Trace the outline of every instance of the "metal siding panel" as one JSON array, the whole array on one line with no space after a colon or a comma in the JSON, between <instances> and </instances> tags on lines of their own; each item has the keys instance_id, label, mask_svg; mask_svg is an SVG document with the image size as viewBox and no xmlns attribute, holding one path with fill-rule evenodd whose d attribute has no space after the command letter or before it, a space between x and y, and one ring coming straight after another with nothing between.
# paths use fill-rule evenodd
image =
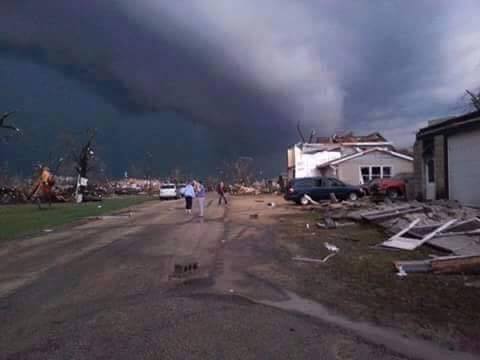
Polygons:
<instances>
[{"instance_id":1,"label":"metal siding panel","mask_svg":"<svg viewBox=\"0 0 480 360\"><path fill-rule=\"evenodd\" d=\"M448 173L449 195L450 199L458 201L465 205L471 206L480 207L480 188L479 184L480 176L480 130L476 130L468 133L462 133L454 135L448 137Z\"/></svg>"}]
</instances>

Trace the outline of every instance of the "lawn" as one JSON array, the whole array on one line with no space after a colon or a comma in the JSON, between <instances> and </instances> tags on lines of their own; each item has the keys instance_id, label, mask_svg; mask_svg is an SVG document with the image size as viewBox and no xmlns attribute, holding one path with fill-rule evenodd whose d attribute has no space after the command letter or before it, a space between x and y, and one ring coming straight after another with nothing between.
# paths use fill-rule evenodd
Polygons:
<instances>
[{"instance_id":1,"label":"lawn","mask_svg":"<svg viewBox=\"0 0 480 360\"><path fill-rule=\"evenodd\" d=\"M101 202L95 202L79 204L70 203L60 204L53 204L49 209L47 205L45 209L39 210L36 205L24 205L0 206L0 241L4 241L39 232L45 229L49 229L70 223L91 216L97 216L109 213L150 200L152 197L144 196L126 196L121 198L107 199Z\"/></svg>"},{"instance_id":2,"label":"lawn","mask_svg":"<svg viewBox=\"0 0 480 360\"><path fill-rule=\"evenodd\" d=\"M480 326L477 315L480 311L480 288L465 284L480 282L480 275L437 275L430 273L409 274L405 277L396 276L393 261L405 260L426 259L432 256L445 254L425 245L412 252L371 247L385 240L387 236L380 228L367 224L358 224L330 230L319 229L315 226L305 227L306 223L315 224L323 219L319 212L307 212L299 214L293 214L283 217L277 228L278 233L275 237L279 251L278 264L275 268L279 283L307 298L311 298L344 315L355 320L368 321L388 327L398 328L408 334L413 334L426 339L432 340L455 349L480 353L480 344L478 337ZM340 249L337 255L328 260L326 264L315 264L290 261L296 255L321 259L330 254L325 245L326 241Z\"/></svg>"}]
</instances>

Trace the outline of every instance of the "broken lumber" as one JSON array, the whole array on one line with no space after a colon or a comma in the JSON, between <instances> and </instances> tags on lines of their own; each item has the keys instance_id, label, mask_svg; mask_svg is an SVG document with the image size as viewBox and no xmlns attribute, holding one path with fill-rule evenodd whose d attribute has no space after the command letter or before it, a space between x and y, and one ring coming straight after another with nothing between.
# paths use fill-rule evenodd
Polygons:
<instances>
[{"instance_id":1,"label":"broken lumber","mask_svg":"<svg viewBox=\"0 0 480 360\"><path fill-rule=\"evenodd\" d=\"M303 196L312 204L316 205L320 205L320 203L313 200L308 194L304 194Z\"/></svg>"},{"instance_id":2,"label":"broken lumber","mask_svg":"<svg viewBox=\"0 0 480 360\"><path fill-rule=\"evenodd\" d=\"M439 233L445 230L452 225L457 222L457 219L452 219L435 230L423 237L418 245L419 246L427 242L434 237Z\"/></svg>"},{"instance_id":3,"label":"broken lumber","mask_svg":"<svg viewBox=\"0 0 480 360\"><path fill-rule=\"evenodd\" d=\"M429 245L442 250L450 252L456 255L473 255L480 254L480 242L478 237L474 237L465 235L460 235L458 236L451 236L449 237L437 236L428 242Z\"/></svg>"},{"instance_id":4,"label":"broken lumber","mask_svg":"<svg viewBox=\"0 0 480 360\"><path fill-rule=\"evenodd\" d=\"M298 256L293 257L292 260L297 261L304 262L321 263L325 263L330 258L336 255L336 252L333 252L322 259L318 259L302 257Z\"/></svg>"},{"instance_id":5,"label":"broken lumber","mask_svg":"<svg viewBox=\"0 0 480 360\"><path fill-rule=\"evenodd\" d=\"M331 192L329 196L330 196L330 199L331 203L338 203L339 201L336 196L335 193Z\"/></svg>"},{"instance_id":6,"label":"broken lumber","mask_svg":"<svg viewBox=\"0 0 480 360\"><path fill-rule=\"evenodd\" d=\"M476 229L476 230L467 231L451 232L441 233L436 235L436 237L446 237L465 236L463 235L469 236L480 235L480 229Z\"/></svg>"},{"instance_id":7,"label":"broken lumber","mask_svg":"<svg viewBox=\"0 0 480 360\"><path fill-rule=\"evenodd\" d=\"M476 255L458 256L439 257L431 260L432 269L434 273L439 274L471 273L480 273L480 254Z\"/></svg>"},{"instance_id":8,"label":"broken lumber","mask_svg":"<svg viewBox=\"0 0 480 360\"><path fill-rule=\"evenodd\" d=\"M443 231L456 222L458 220L454 219L447 222L426 235L420 239L407 238L402 236L411 230L420 220L416 218L409 226L393 236L386 241L380 244L381 246L390 247L406 250L414 250L425 243L432 239L439 233Z\"/></svg>"},{"instance_id":9,"label":"broken lumber","mask_svg":"<svg viewBox=\"0 0 480 360\"><path fill-rule=\"evenodd\" d=\"M431 259L425 259L427 260L405 261L395 261L394 264L395 268L400 272L402 268L405 273L427 273L432 271Z\"/></svg>"},{"instance_id":10,"label":"broken lumber","mask_svg":"<svg viewBox=\"0 0 480 360\"><path fill-rule=\"evenodd\" d=\"M382 246L402 249L409 250L413 249L419 240L415 239L407 238L401 236L408 232L417 225L420 219L416 219L409 224L409 226L399 232L391 237L386 241L381 244Z\"/></svg>"},{"instance_id":11,"label":"broken lumber","mask_svg":"<svg viewBox=\"0 0 480 360\"><path fill-rule=\"evenodd\" d=\"M382 221L393 218L403 215L418 212L424 211L424 207L420 206L414 207L409 206L405 207L399 207L392 209L385 210L365 213L360 215L362 218L369 221Z\"/></svg>"}]
</instances>

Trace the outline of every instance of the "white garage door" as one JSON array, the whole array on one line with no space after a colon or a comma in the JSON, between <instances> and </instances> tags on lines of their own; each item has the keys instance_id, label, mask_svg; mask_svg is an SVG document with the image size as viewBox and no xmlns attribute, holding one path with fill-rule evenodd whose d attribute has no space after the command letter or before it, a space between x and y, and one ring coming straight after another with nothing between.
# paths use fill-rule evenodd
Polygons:
<instances>
[{"instance_id":1,"label":"white garage door","mask_svg":"<svg viewBox=\"0 0 480 360\"><path fill-rule=\"evenodd\" d=\"M465 205L480 207L480 129L466 133L462 133L448 137L448 167L449 195L450 199L457 200Z\"/></svg>"}]
</instances>

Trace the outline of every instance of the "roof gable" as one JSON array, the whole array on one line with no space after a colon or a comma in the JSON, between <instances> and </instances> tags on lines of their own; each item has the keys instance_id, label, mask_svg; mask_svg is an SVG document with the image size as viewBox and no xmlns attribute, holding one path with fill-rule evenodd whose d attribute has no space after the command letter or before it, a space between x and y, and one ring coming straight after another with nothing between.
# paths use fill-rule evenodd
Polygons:
<instances>
[{"instance_id":1,"label":"roof gable","mask_svg":"<svg viewBox=\"0 0 480 360\"><path fill-rule=\"evenodd\" d=\"M334 166L349 160L364 156L365 155L375 152L380 152L409 161L413 161L413 157L403 154L390 150L382 148L376 147L345 156L335 160L320 165L320 167L331 166L329 165Z\"/></svg>"}]
</instances>

